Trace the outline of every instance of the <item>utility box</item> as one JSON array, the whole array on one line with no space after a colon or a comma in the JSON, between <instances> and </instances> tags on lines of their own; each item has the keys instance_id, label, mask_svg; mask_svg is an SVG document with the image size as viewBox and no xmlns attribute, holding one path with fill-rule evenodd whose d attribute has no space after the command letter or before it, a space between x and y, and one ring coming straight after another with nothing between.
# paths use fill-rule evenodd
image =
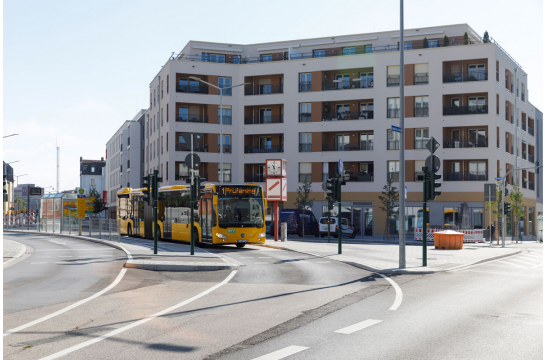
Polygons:
<instances>
[{"instance_id":1,"label":"utility box","mask_svg":"<svg viewBox=\"0 0 545 360\"><path fill-rule=\"evenodd\" d=\"M455 249L463 249L463 238L464 234L462 233L450 230L434 232L434 245L436 249L454 250Z\"/></svg>"},{"instance_id":2,"label":"utility box","mask_svg":"<svg viewBox=\"0 0 545 360\"><path fill-rule=\"evenodd\" d=\"M282 222L281 225L281 241L287 241L287 224L286 222Z\"/></svg>"}]
</instances>

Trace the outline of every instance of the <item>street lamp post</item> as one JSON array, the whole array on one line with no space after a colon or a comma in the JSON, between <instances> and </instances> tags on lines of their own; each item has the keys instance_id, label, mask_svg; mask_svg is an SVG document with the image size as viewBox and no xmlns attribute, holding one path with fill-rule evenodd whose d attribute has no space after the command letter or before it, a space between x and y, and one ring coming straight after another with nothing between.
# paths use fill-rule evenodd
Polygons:
<instances>
[{"instance_id":1,"label":"street lamp post","mask_svg":"<svg viewBox=\"0 0 545 360\"><path fill-rule=\"evenodd\" d=\"M220 109L219 107L220 116L220 172L221 176L220 181L220 185L223 185L224 172L223 163L223 124L223 119L222 102L223 94L224 90L245 85L250 85L245 83L244 83L227 87L220 87L212 84L201 79L196 77L190 76L189 79L195 80L201 82L219 90L220 100Z\"/></svg>"},{"instance_id":2,"label":"street lamp post","mask_svg":"<svg viewBox=\"0 0 545 360\"><path fill-rule=\"evenodd\" d=\"M17 178L16 183L17 185L16 186L18 187L18 178L29 174L25 174L21 175L17 175L19 176L15 175L13 176Z\"/></svg>"}]
</instances>

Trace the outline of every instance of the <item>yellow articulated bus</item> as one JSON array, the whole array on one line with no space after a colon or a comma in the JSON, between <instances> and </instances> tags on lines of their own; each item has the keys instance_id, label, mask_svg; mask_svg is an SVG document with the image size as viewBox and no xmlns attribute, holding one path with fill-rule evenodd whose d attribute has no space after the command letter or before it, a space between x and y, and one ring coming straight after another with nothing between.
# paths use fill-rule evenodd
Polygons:
<instances>
[{"instance_id":1,"label":"yellow articulated bus","mask_svg":"<svg viewBox=\"0 0 545 360\"><path fill-rule=\"evenodd\" d=\"M238 247L243 247L248 243L264 243L266 234L265 221L265 210L267 206L262 187L254 184L242 185L222 185L206 184L201 193L201 198L195 203L193 223L191 222L190 193L189 186L181 185L167 186L159 188L158 213L158 223L160 230L160 238L165 239L189 242L192 230L195 235L195 245L200 246L207 244L234 244ZM153 208L143 201L142 189L123 188L117 192L117 214L121 224L120 229L121 234L153 239Z\"/></svg>"}]
</instances>

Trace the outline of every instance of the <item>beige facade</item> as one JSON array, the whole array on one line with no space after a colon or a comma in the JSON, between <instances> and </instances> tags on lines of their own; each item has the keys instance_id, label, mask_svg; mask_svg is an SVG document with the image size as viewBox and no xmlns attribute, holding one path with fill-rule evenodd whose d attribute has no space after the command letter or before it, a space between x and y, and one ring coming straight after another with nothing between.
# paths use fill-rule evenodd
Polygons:
<instances>
[{"instance_id":1,"label":"beige facade","mask_svg":"<svg viewBox=\"0 0 545 360\"><path fill-rule=\"evenodd\" d=\"M200 172L210 181L218 181L220 124L218 120L219 98L217 90L188 78L194 76L216 85L248 84L233 89L223 97L225 148L223 160L230 175L224 179L232 183L263 182L262 166L268 158L285 158L288 162L288 201L283 206L292 208L297 189L305 179L311 179L315 202L313 212L320 218L325 203L321 186L323 179L334 175L340 157L352 175L343 190L343 206L372 214L362 223L372 221L372 234L383 234L386 223L378 199L388 175L398 180L399 134L389 132L392 125L399 126L399 31L247 45L190 41L178 55L168 60L150 84L150 108L146 111L144 172L159 168L163 171L164 185L183 184L187 174L183 164L189 149L180 138L180 133L197 132L206 134L198 151L202 162ZM430 225L445 224L445 209L467 203L472 212L472 227L486 227L489 220L478 213L485 208L482 193L485 184L506 173L515 163L515 136L514 103L517 96L519 160L518 167L532 166L536 160L536 109L528 100L529 77L496 43L485 43L467 24L405 30L405 33L405 135L405 176L408 193L407 206L413 208L421 206L422 183L419 179L422 163L430 153L425 148L426 141L432 136L442 144L436 154L442 161L442 195L431 205ZM536 184L534 170L528 170L521 184L527 206L536 213ZM468 33L468 45L464 43L464 33ZM518 93L511 85L516 83L520 86ZM528 224L523 231L532 232ZM516 66L518 79L514 80ZM424 37L429 47L424 47Z\"/></svg>"}]
</instances>

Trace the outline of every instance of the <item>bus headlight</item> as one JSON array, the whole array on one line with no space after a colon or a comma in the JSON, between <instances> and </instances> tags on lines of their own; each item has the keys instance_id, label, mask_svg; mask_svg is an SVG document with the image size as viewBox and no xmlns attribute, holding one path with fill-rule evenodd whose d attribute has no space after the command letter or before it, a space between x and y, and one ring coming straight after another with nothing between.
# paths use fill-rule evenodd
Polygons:
<instances>
[{"instance_id":1,"label":"bus headlight","mask_svg":"<svg viewBox=\"0 0 545 360\"><path fill-rule=\"evenodd\" d=\"M218 233L215 234L217 238L221 239L225 239L227 238L224 234Z\"/></svg>"},{"instance_id":2,"label":"bus headlight","mask_svg":"<svg viewBox=\"0 0 545 360\"><path fill-rule=\"evenodd\" d=\"M261 233L258 235L258 239L261 239L266 237L266 233Z\"/></svg>"}]
</instances>

